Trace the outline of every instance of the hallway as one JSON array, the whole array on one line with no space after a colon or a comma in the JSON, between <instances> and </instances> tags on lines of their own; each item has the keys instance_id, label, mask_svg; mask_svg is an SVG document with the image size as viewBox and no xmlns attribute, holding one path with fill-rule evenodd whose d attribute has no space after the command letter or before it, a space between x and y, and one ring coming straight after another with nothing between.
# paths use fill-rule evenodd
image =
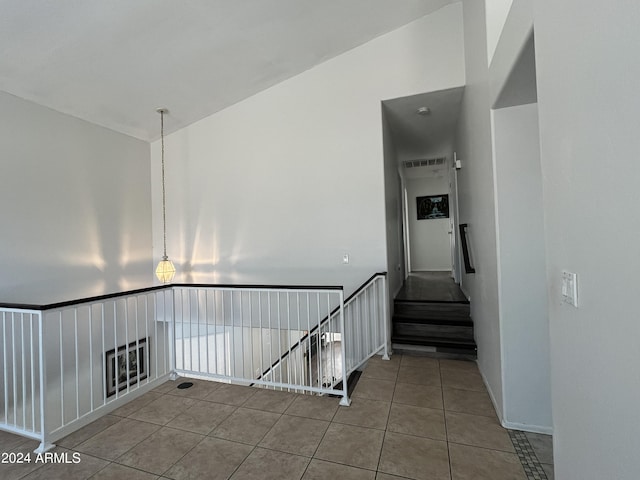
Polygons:
<instances>
[{"instance_id":1,"label":"hallway","mask_svg":"<svg viewBox=\"0 0 640 480\"><path fill-rule=\"evenodd\" d=\"M438 480L507 480L554 479L549 437L505 430L499 424L475 363L425 357L394 355L389 362L376 356L370 360L355 389L350 407L339 407L337 398L319 397L195 380L192 388L184 390L175 388L179 382L168 382L57 443L56 453L80 454L79 464L0 464L0 476L3 480L70 479L175 479L339 479L400 480L404 478ZM38 443L0 431L0 451L31 453Z\"/></svg>"},{"instance_id":2,"label":"hallway","mask_svg":"<svg viewBox=\"0 0 640 480\"><path fill-rule=\"evenodd\" d=\"M459 302L468 302L466 298L458 285L454 282L450 272L412 272L408 276L402 288L396 297L397 300L416 301Z\"/></svg>"}]
</instances>

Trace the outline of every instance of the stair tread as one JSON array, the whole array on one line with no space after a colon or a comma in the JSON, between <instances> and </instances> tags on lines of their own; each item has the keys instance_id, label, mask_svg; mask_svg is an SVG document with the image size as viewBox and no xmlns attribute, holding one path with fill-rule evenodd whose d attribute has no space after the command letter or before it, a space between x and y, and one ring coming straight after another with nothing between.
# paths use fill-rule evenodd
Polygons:
<instances>
[{"instance_id":1,"label":"stair tread","mask_svg":"<svg viewBox=\"0 0 640 480\"><path fill-rule=\"evenodd\" d=\"M437 300L422 300L400 299L394 299L394 304L413 305L447 305L451 306L462 305L470 306L470 302L466 300L455 301Z\"/></svg>"},{"instance_id":2,"label":"stair tread","mask_svg":"<svg viewBox=\"0 0 640 480\"><path fill-rule=\"evenodd\" d=\"M393 335L413 335L425 337L433 336L436 337L448 337L473 338L474 328L470 326L447 325L412 323L393 323Z\"/></svg>"},{"instance_id":3,"label":"stair tread","mask_svg":"<svg viewBox=\"0 0 640 480\"><path fill-rule=\"evenodd\" d=\"M405 323L424 324L437 325L466 326L473 327L473 322L470 317L449 318L443 317L428 317L416 315L407 315L403 313L398 314L394 314L392 319L394 323Z\"/></svg>"},{"instance_id":4,"label":"stair tread","mask_svg":"<svg viewBox=\"0 0 640 480\"><path fill-rule=\"evenodd\" d=\"M462 346L471 347L475 348L477 343L472 339L456 339L445 337L434 336L424 337L412 335L392 335L392 342L410 344L431 345L436 346L441 345Z\"/></svg>"}]
</instances>

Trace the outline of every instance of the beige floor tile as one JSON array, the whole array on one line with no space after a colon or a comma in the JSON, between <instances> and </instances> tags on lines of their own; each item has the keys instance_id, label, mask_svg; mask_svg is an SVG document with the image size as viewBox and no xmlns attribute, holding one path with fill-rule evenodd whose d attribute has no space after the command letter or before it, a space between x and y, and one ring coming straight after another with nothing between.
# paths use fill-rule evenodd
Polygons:
<instances>
[{"instance_id":1,"label":"beige floor tile","mask_svg":"<svg viewBox=\"0 0 640 480\"><path fill-rule=\"evenodd\" d=\"M261 448L256 448L247 458L233 475L230 479L237 480L299 480L302 476L310 460L309 458Z\"/></svg>"},{"instance_id":2,"label":"beige floor tile","mask_svg":"<svg viewBox=\"0 0 640 480\"><path fill-rule=\"evenodd\" d=\"M313 458L301 480L325 480L329 479L340 480L374 480L376 475L374 471L324 461Z\"/></svg>"},{"instance_id":3,"label":"beige floor tile","mask_svg":"<svg viewBox=\"0 0 640 480\"><path fill-rule=\"evenodd\" d=\"M439 369L439 363L438 359L426 356L421 356L403 355L401 363L401 366L406 367L424 368L425 369L435 370Z\"/></svg>"},{"instance_id":4,"label":"beige floor tile","mask_svg":"<svg viewBox=\"0 0 640 480\"><path fill-rule=\"evenodd\" d=\"M153 401L158 399L162 397L162 394L155 391L150 391L131 401L122 406L115 410L110 414L121 417L127 417Z\"/></svg>"},{"instance_id":5,"label":"beige floor tile","mask_svg":"<svg viewBox=\"0 0 640 480\"><path fill-rule=\"evenodd\" d=\"M115 461L118 463L159 475L163 473L179 460L202 440L204 436L189 432L164 427L157 431L120 457Z\"/></svg>"},{"instance_id":6,"label":"beige floor tile","mask_svg":"<svg viewBox=\"0 0 640 480\"><path fill-rule=\"evenodd\" d=\"M91 423L67 436L59 441L56 442L56 445L68 448L72 448L87 440L102 431L120 421L120 417L109 415L105 415Z\"/></svg>"},{"instance_id":7,"label":"beige floor tile","mask_svg":"<svg viewBox=\"0 0 640 480\"><path fill-rule=\"evenodd\" d=\"M170 390L174 388L180 383L185 380L185 379L181 377L175 380L168 380L156 387L151 391L155 392L160 393L165 393Z\"/></svg>"},{"instance_id":8,"label":"beige floor tile","mask_svg":"<svg viewBox=\"0 0 640 480\"><path fill-rule=\"evenodd\" d=\"M444 416L443 410L411 406L393 403L391 407L387 430L392 432L419 436L426 437L438 440L446 440L446 434Z\"/></svg>"},{"instance_id":9,"label":"beige floor tile","mask_svg":"<svg viewBox=\"0 0 640 480\"><path fill-rule=\"evenodd\" d=\"M450 480L448 449L446 442L425 438L386 432L378 469L382 472L418 480Z\"/></svg>"},{"instance_id":10,"label":"beige floor tile","mask_svg":"<svg viewBox=\"0 0 640 480\"><path fill-rule=\"evenodd\" d=\"M151 402L130 415L129 418L161 425L165 425L196 403L196 400L166 394Z\"/></svg>"},{"instance_id":11,"label":"beige floor tile","mask_svg":"<svg viewBox=\"0 0 640 480\"><path fill-rule=\"evenodd\" d=\"M445 413L448 438L449 442L480 447L509 452L516 452L507 431L498 423L497 419L483 416L473 415L446 411Z\"/></svg>"},{"instance_id":12,"label":"beige floor tile","mask_svg":"<svg viewBox=\"0 0 640 480\"><path fill-rule=\"evenodd\" d=\"M0 431L0 452L9 452L16 448L27 441L29 440L24 437L3 431Z\"/></svg>"},{"instance_id":13,"label":"beige floor tile","mask_svg":"<svg viewBox=\"0 0 640 480\"><path fill-rule=\"evenodd\" d=\"M164 474L165 477L177 480L196 480L200 479L215 480L228 479L252 451L253 447L212 437L207 437L195 447Z\"/></svg>"},{"instance_id":14,"label":"beige floor tile","mask_svg":"<svg viewBox=\"0 0 640 480\"><path fill-rule=\"evenodd\" d=\"M553 444L551 435L537 434L539 433L526 432L525 434L533 449L539 462L545 464L553 464Z\"/></svg>"},{"instance_id":15,"label":"beige floor tile","mask_svg":"<svg viewBox=\"0 0 640 480\"><path fill-rule=\"evenodd\" d=\"M246 401L242 406L246 408L250 408L277 413L284 413L294 400L296 399L297 395L292 393L265 389L255 389L258 391Z\"/></svg>"},{"instance_id":16,"label":"beige floor tile","mask_svg":"<svg viewBox=\"0 0 640 480\"><path fill-rule=\"evenodd\" d=\"M207 401L198 400L193 405L189 407L182 413L169 422L167 426L206 435L212 431L217 426L237 409L237 407L229 405L215 403Z\"/></svg>"},{"instance_id":17,"label":"beige floor tile","mask_svg":"<svg viewBox=\"0 0 640 480\"><path fill-rule=\"evenodd\" d=\"M352 395L353 398L366 398L375 400L392 401L395 385L395 381L383 380L371 378L360 378Z\"/></svg>"},{"instance_id":18,"label":"beige floor tile","mask_svg":"<svg viewBox=\"0 0 640 480\"><path fill-rule=\"evenodd\" d=\"M158 425L138 421L131 419L122 419L121 421L107 428L74 448L74 450L98 457L110 460L114 460L132 448L160 428Z\"/></svg>"},{"instance_id":19,"label":"beige floor tile","mask_svg":"<svg viewBox=\"0 0 640 480\"><path fill-rule=\"evenodd\" d=\"M479 372L477 364L475 361L462 360L441 359L439 360L440 368L451 369L456 369L475 372Z\"/></svg>"},{"instance_id":20,"label":"beige floor tile","mask_svg":"<svg viewBox=\"0 0 640 480\"><path fill-rule=\"evenodd\" d=\"M441 383L439 370L430 368L425 369L420 367L406 367L401 365L400 369L399 369L397 381L400 383L405 383L432 386L440 386Z\"/></svg>"},{"instance_id":21,"label":"beige floor tile","mask_svg":"<svg viewBox=\"0 0 640 480\"><path fill-rule=\"evenodd\" d=\"M486 388L479 372L457 369L441 368L442 382L443 386L465 390L470 390L475 391L486 392Z\"/></svg>"},{"instance_id":22,"label":"beige floor tile","mask_svg":"<svg viewBox=\"0 0 640 480\"><path fill-rule=\"evenodd\" d=\"M374 363L378 362L384 364L400 364L402 359L403 355L399 354L390 354L388 360L383 359L381 354L376 354L368 359L368 363Z\"/></svg>"},{"instance_id":23,"label":"beige floor tile","mask_svg":"<svg viewBox=\"0 0 640 480\"><path fill-rule=\"evenodd\" d=\"M402 477L394 475L387 474L382 472L377 472L376 476L376 480L402 480L408 478L406 477Z\"/></svg>"},{"instance_id":24,"label":"beige floor tile","mask_svg":"<svg viewBox=\"0 0 640 480\"><path fill-rule=\"evenodd\" d=\"M462 445L450 444L449 448L451 460L452 480L526 480L526 476L518 457L514 454L481 448Z\"/></svg>"},{"instance_id":25,"label":"beige floor tile","mask_svg":"<svg viewBox=\"0 0 640 480\"><path fill-rule=\"evenodd\" d=\"M415 384L397 383L394 390L393 402L409 405L431 408L443 409L442 388L439 386L417 385Z\"/></svg>"},{"instance_id":26,"label":"beige floor tile","mask_svg":"<svg viewBox=\"0 0 640 480\"><path fill-rule=\"evenodd\" d=\"M169 389L166 393L173 395L197 399L203 399L222 386L223 384L218 382L206 380L194 379L186 378L179 382L175 382L175 388ZM193 383L193 387L182 389L178 388L179 385L186 382Z\"/></svg>"},{"instance_id":27,"label":"beige floor tile","mask_svg":"<svg viewBox=\"0 0 640 480\"><path fill-rule=\"evenodd\" d=\"M83 454L77 457L78 462L74 464L74 452L66 449L56 448L53 452L66 455L64 461L57 463L45 463L39 468L23 478L26 480L82 480L87 479L108 465L109 462L89 455Z\"/></svg>"},{"instance_id":28,"label":"beige floor tile","mask_svg":"<svg viewBox=\"0 0 640 480\"><path fill-rule=\"evenodd\" d=\"M496 414L492 403L488 394L486 391L477 391L456 389L448 387L443 387L444 400L445 410L450 411L491 417L496 419Z\"/></svg>"},{"instance_id":29,"label":"beige floor tile","mask_svg":"<svg viewBox=\"0 0 640 480\"><path fill-rule=\"evenodd\" d=\"M373 362L369 361L362 374L362 378L374 378L384 380L395 381L397 377L400 364L399 362L383 362L385 361Z\"/></svg>"},{"instance_id":30,"label":"beige floor tile","mask_svg":"<svg viewBox=\"0 0 640 480\"><path fill-rule=\"evenodd\" d=\"M223 384L204 398L206 400L218 403L239 406L245 402L259 390L256 388L246 386L227 384Z\"/></svg>"},{"instance_id":31,"label":"beige floor tile","mask_svg":"<svg viewBox=\"0 0 640 480\"><path fill-rule=\"evenodd\" d=\"M286 414L327 421L331 421L339 407L339 399L330 397L324 397L313 395L299 395L287 409L285 412Z\"/></svg>"},{"instance_id":32,"label":"beige floor tile","mask_svg":"<svg viewBox=\"0 0 640 480\"><path fill-rule=\"evenodd\" d=\"M251 409L247 409L240 407L216 427L209 435L233 441L255 445L260 442L267 432L273 427L280 417L280 415L275 413Z\"/></svg>"},{"instance_id":33,"label":"beige floor tile","mask_svg":"<svg viewBox=\"0 0 640 480\"><path fill-rule=\"evenodd\" d=\"M314 457L320 459L366 469L376 470L384 436L384 431L354 426L331 423Z\"/></svg>"},{"instance_id":34,"label":"beige floor tile","mask_svg":"<svg viewBox=\"0 0 640 480\"><path fill-rule=\"evenodd\" d=\"M91 480L154 480L158 478L157 475L114 463L111 463L92 477Z\"/></svg>"},{"instance_id":35,"label":"beige floor tile","mask_svg":"<svg viewBox=\"0 0 640 480\"><path fill-rule=\"evenodd\" d=\"M370 428L385 429L391 404L390 402L386 402L361 398L353 398L350 407L345 407L341 406L335 415L333 421L339 423L366 427Z\"/></svg>"},{"instance_id":36,"label":"beige floor tile","mask_svg":"<svg viewBox=\"0 0 640 480\"><path fill-rule=\"evenodd\" d=\"M313 456L329 425L329 422L324 421L293 416L283 415L258 445L262 447L299 455L309 456Z\"/></svg>"},{"instance_id":37,"label":"beige floor tile","mask_svg":"<svg viewBox=\"0 0 640 480\"><path fill-rule=\"evenodd\" d=\"M3 480L16 480L23 477L36 470L43 467L43 463L35 463L36 454L33 453L40 443L34 440L27 440L18 445L7 450L0 451L0 453L13 453L21 456L22 462L11 462L0 464L0 478ZM29 456L29 461L25 460L26 456Z\"/></svg>"}]
</instances>

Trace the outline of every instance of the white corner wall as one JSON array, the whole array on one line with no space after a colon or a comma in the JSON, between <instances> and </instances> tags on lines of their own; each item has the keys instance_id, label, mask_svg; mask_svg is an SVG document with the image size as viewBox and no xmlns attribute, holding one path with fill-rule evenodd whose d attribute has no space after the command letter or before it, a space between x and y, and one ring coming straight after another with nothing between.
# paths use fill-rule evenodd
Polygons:
<instances>
[{"instance_id":1,"label":"white corner wall","mask_svg":"<svg viewBox=\"0 0 640 480\"><path fill-rule=\"evenodd\" d=\"M417 220L417 209L416 198L422 196L433 195L450 194L448 174L445 168L440 176L406 179L406 186L408 201L408 224L410 251L410 263L411 271L451 271L451 250L449 233L450 227L450 218Z\"/></svg>"},{"instance_id":2,"label":"white corner wall","mask_svg":"<svg viewBox=\"0 0 640 480\"><path fill-rule=\"evenodd\" d=\"M348 293L375 272L387 270L385 195L381 106L382 100L464 85L463 39L460 4L451 4L434 13L350 51L166 137L168 250L180 273L177 280L246 283L319 283L344 285ZM161 256L161 218L159 182L159 142L152 144L152 171L154 178L154 257ZM341 262L345 252L351 257L348 266Z\"/></svg>"},{"instance_id":3,"label":"white corner wall","mask_svg":"<svg viewBox=\"0 0 640 480\"><path fill-rule=\"evenodd\" d=\"M485 0L486 9L485 13L486 19L486 31L487 41L488 63L490 64L493 58L495 50L499 42L500 37L511 7L514 0Z\"/></svg>"},{"instance_id":4,"label":"white corner wall","mask_svg":"<svg viewBox=\"0 0 640 480\"><path fill-rule=\"evenodd\" d=\"M387 277L390 300L394 298L402 287L406 276L403 222L402 194L404 190L403 181L400 175L397 152L386 116L382 107L384 167L385 195L385 214L387 257ZM391 310L393 310L393 302L389 302Z\"/></svg>"},{"instance_id":5,"label":"white corner wall","mask_svg":"<svg viewBox=\"0 0 640 480\"><path fill-rule=\"evenodd\" d=\"M640 3L631 1L601 2L534 0L535 39L547 253L550 317L555 469L557 479L605 480L637 480L640 470L640 443L638 413L640 402L640 327L637 304L640 264L637 241L640 230L640 178L638 116L640 111L638 46L640 42ZM561 301L561 274L563 270L578 273L578 308Z\"/></svg>"},{"instance_id":6,"label":"white corner wall","mask_svg":"<svg viewBox=\"0 0 640 480\"><path fill-rule=\"evenodd\" d=\"M493 115L498 240L500 317L503 359L504 416L503 423L510 428L547 433L552 433L549 345L549 334L543 206L537 104L530 104L494 110Z\"/></svg>"},{"instance_id":7,"label":"white corner wall","mask_svg":"<svg viewBox=\"0 0 640 480\"><path fill-rule=\"evenodd\" d=\"M0 302L49 303L150 285L152 275L151 244L151 202L149 170L149 147L147 143L48 109L0 91L0 152L3 182L0 191L0 217L3 223L2 236L0 290Z\"/></svg>"},{"instance_id":8,"label":"white corner wall","mask_svg":"<svg viewBox=\"0 0 640 480\"><path fill-rule=\"evenodd\" d=\"M465 55L467 83L465 89L457 132L456 149L457 157L462 163L462 169L458 171L459 223L468 223L468 236L476 274L462 274L463 289L471 301L471 311L478 350L478 364L499 416L503 416L501 344L498 299L496 234L490 105L490 90L487 57L486 29L484 1L464 0Z\"/></svg>"}]
</instances>

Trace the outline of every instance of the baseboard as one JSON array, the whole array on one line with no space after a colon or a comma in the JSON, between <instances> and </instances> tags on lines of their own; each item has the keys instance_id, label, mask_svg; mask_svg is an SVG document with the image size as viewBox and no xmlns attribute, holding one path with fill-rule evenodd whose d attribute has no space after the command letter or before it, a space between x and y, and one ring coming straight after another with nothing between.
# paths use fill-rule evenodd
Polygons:
<instances>
[{"instance_id":1,"label":"baseboard","mask_svg":"<svg viewBox=\"0 0 640 480\"><path fill-rule=\"evenodd\" d=\"M497 416L500 423L504 426L502 411L497 407L497 403L494 395L492 389L491 389L487 380L481 369L478 368L482 379L489 396L492 403ZM478 366L479 367L479 363Z\"/></svg>"},{"instance_id":2,"label":"baseboard","mask_svg":"<svg viewBox=\"0 0 640 480\"><path fill-rule=\"evenodd\" d=\"M469 302L471 301L471 297L462 285L459 285L460 289Z\"/></svg>"},{"instance_id":3,"label":"baseboard","mask_svg":"<svg viewBox=\"0 0 640 480\"><path fill-rule=\"evenodd\" d=\"M399 285L399 286L396 290L391 299L392 302L398 295L404 285L404 283L403 283Z\"/></svg>"},{"instance_id":4,"label":"baseboard","mask_svg":"<svg viewBox=\"0 0 640 480\"><path fill-rule=\"evenodd\" d=\"M501 423L504 428L512 430L516 430L542 434L553 435L553 427L549 427L536 425L522 424L515 422L511 422L502 420Z\"/></svg>"}]
</instances>

